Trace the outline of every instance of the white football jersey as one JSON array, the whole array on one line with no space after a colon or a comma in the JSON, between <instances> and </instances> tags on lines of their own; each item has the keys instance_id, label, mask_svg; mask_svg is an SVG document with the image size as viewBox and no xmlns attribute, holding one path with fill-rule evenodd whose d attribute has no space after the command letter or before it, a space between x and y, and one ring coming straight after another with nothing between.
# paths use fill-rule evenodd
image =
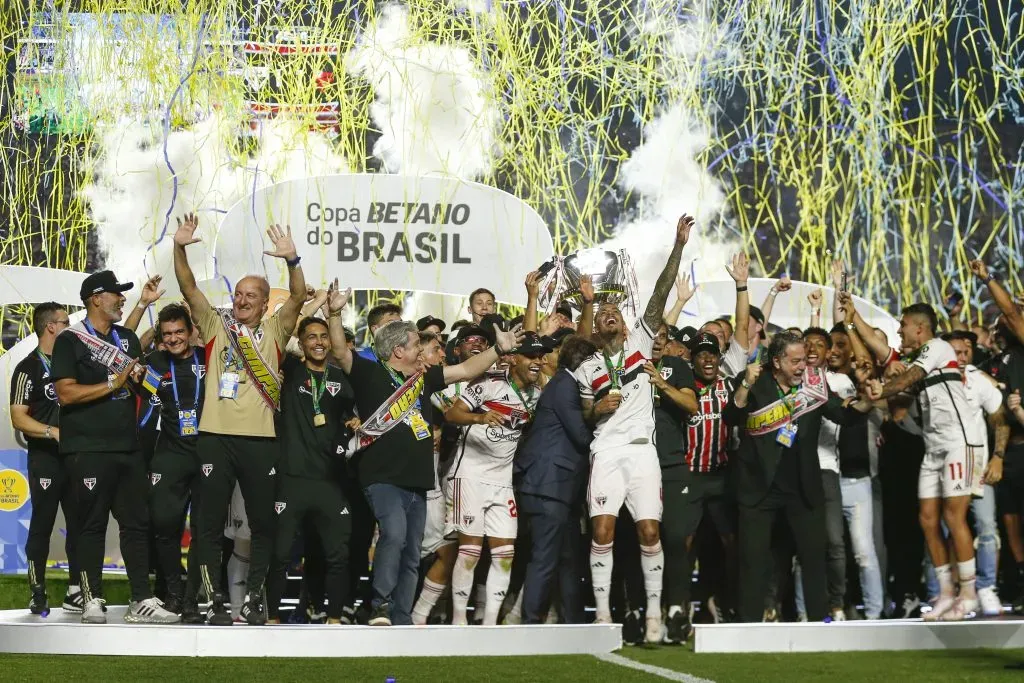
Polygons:
<instances>
[{"instance_id":1,"label":"white football jersey","mask_svg":"<svg viewBox=\"0 0 1024 683\"><path fill-rule=\"evenodd\" d=\"M621 403L614 412L602 416L596 426L594 439L591 445L591 453L596 453L628 444L654 443L655 424L653 394L648 375L644 372L643 365L651 359L654 335L641 317L630 326L622 352L607 358L601 350L580 364L575 374L583 400L600 401L616 384L621 392Z\"/></svg>"},{"instance_id":2,"label":"white football jersey","mask_svg":"<svg viewBox=\"0 0 1024 683\"><path fill-rule=\"evenodd\" d=\"M820 469L840 473L838 447L838 438L841 427L827 418L823 418L819 432L817 453L818 451ZM842 399L854 397L857 393L855 385L848 375L831 371L826 371L826 378L830 391Z\"/></svg>"},{"instance_id":3,"label":"white football jersey","mask_svg":"<svg viewBox=\"0 0 1024 683\"><path fill-rule=\"evenodd\" d=\"M986 416L994 414L1000 409L1003 399L1002 394L989 377L972 365L968 365L964 370L964 386L969 409L965 419L967 426L967 435L971 444L981 445L986 458L988 453L988 430Z\"/></svg>"},{"instance_id":4,"label":"white football jersey","mask_svg":"<svg viewBox=\"0 0 1024 683\"><path fill-rule=\"evenodd\" d=\"M540 389L535 386L515 388L510 382L507 371L490 371L482 377L468 384L457 397L473 411L481 413L489 411L497 412L506 418L500 426L477 424L464 427L454 464L449 472L449 476L504 486L512 486L513 460L520 438L534 411L540 394Z\"/></svg>"},{"instance_id":5,"label":"white football jersey","mask_svg":"<svg viewBox=\"0 0 1024 683\"><path fill-rule=\"evenodd\" d=\"M913 365L924 369L926 375L916 400L921 428L927 452L942 452L968 445L968 420L970 409L954 349L949 343L934 337L921 347Z\"/></svg>"}]
</instances>

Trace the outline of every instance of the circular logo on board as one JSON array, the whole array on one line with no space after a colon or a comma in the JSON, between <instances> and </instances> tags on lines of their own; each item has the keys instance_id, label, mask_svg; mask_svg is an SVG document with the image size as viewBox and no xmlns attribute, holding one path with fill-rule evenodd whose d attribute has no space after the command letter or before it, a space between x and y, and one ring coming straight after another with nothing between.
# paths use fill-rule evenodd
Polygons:
<instances>
[{"instance_id":1,"label":"circular logo on board","mask_svg":"<svg viewBox=\"0 0 1024 683\"><path fill-rule=\"evenodd\" d=\"M0 470L0 512L11 512L19 509L29 500L29 484L27 478L19 471L12 469Z\"/></svg>"}]
</instances>

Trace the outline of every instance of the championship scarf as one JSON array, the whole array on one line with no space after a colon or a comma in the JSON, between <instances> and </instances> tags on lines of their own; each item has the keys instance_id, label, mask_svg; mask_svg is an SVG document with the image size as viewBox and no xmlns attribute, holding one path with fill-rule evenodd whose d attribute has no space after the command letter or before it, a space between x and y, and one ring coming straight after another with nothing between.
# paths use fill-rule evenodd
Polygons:
<instances>
[{"instance_id":1,"label":"championship scarf","mask_svg":"<svg viewBox=\"0 0 1024 683\"><path fill-rule=\"evenodd\" d=\"M424 377L422 372L418 372L408 378L356 431L350 442L347 454L349 458L367 447L396 426L404 422L416 404L424 387Z\"/></svg>"},{"instance_id":2,"label":"championship scarf","mask_svg":"<svg viewBox=\"0 0 1024 683\"><path fill-rule=\"evenodd\" d=\"M750 436L761 436L775 431L794 421L804 414L819 408L828 401L828 389L825 372L819 368L806 368L804 376L804 380L796 394L784 397L750 414L747 419L745 429Z\"/></svg>"},{"instance_id":3,"label":"championship scarf","mask_svg":"<svg viewBox=\"0 0 1024 683\"><path fill-rule=\"evenodd\" d=\"M247 327L238 322L227 310L217 309L230 344L234 354L241 359L246 372L263 399L271 410L276 412L279 406L281 390L280 380L263 357L259 350L256 342Z\"/></svg>"},{"instance_id":4,"label":"championship scarf","mask_svg":"<svg viewBox=\"0 0 1024 683\"><path fill-rule=\"evenodd\" d=\"M65 328L65 332L73 333L86 347L89 351L91 360L105 367L113 374L119 374L137 361L127 355L121 348L91 334L82 321L72 326ZM160 384L160 377L152 368L146 367L146 373L142 380L141 385L149 391L155 393Z\"/></svg>"}]
</instances>

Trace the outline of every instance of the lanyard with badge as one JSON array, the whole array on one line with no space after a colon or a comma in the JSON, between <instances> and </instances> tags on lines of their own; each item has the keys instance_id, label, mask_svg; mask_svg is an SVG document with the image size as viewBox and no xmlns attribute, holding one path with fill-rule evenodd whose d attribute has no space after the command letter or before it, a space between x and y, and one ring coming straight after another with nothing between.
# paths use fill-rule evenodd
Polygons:
<instances>
[{"instance_id":1,"label":"lanyard with badge","mask_svg":"<svg viewBox=\"0 0 1024 683\"><path fill-rule=\"evenodd\" d=\"M410 410L405 420L412 430L417 440L422 440L431 437L431 431L429 426L424 418L420 409L421 405L420 398L417 398L414 409ZM396 388L400 388L404 383L402 379L398 375L385 361L380 361L383 366L387 371L392 382Z\"/></svg>"},{"instance_id":2,"label":"lanyard with badge","mask_svg":"<svg viewBox=\"0 0 1024 683\"><path fill-rule=\"evenodd\" d=\"M192 362L196 377L193 405L190 409L183 409L179 397L176 380L175 365L173 357L169 363L173 396L178 413L179 435L183 437L198 436L198 417L197 413L200 393L199 367L198 352L194 348Z\"/></svg>"},{"instance_id":3,"label":"lanyard with badge","mask_svg":"<svg viewBox=\"0 0 1024 683\"><path fill-rule=\"evenodd\" d=\"M121 351L126 351L126 347L122 346L121 340L114 326L111 326L111 334L114 341L114 345ZM83 320L84 326L91 335L102 341L102 337L98 334L87 318ZM120 392L116 392L110 396L113 398L120 398L128 394L128 390L124 389ZM108 382L113 383L118 376L114 373L108 372Z\"/></svg>"},{"instance_id":4,"label":"lanyard with badge","mask_svg":"<svg viewBox=\"0 0 1024 683\"><path fill-rule=\"evenodd\" d=\"M787 448L792 447L796 437L798 429L798 425L794 422L790 422L780 428L776 437L776 442ZM793 388L788 392L784 392L776 380L776 385L779 397L791 411L791 398L796 392L798 388Z\"/></svg>"},{"instance_id":5,"label":"lanyard with badge","mask_svg":"<svg viewBox=\"0 0 1024 683\"><path fill-rule=\"evenodd\" d=\"M625 349L624 347L619 354L618 360L613 364L607 353L602 352L605 364L609 373L609 377L611 384L611 388L609 393L617 395L620 394L621 378L624 373Z\"/></svg>"},{"instance_id":6,"label":"lanyard with badge","mask_svg":"<svg viewBox=\"0 0 1024 683\"><path fill-rule=\"evenodd\" d=\"M508 381L511 387L523 406L524 410L527 415L527 422L533 419L533 408L510 374L508 378Z\"/></svg>"},{"instance_id":7,"label":"lanyard with badge","mask_svg":"<svg viewBox=\"0 0 1024 683\"><path fill-rule=\"evenodd\" d=\"M235 371L229 370L234 364L234 352L230 345L226 347L227 356L224 363L225 370L221 373L219 383L219 398L233 399L237 399L240 383L244 382L244 378L243 374Z\"/></svg>"},{"instance_id":8,"label":"lanyard with badge","mask_svg":"<svg viewBox=\"0 0 1024 683\"><path fill-rule=\"evenodd\" d=\"M326 422L326 417L322 412L320 406L320 401L325 391L327 383L326 370L323 377L323 382L318 385L317 381L312 371L307 368L311 390L311 394L314 413L313 418L313 425L317 427L325 426Z\"/></svg>"}]
</instances>

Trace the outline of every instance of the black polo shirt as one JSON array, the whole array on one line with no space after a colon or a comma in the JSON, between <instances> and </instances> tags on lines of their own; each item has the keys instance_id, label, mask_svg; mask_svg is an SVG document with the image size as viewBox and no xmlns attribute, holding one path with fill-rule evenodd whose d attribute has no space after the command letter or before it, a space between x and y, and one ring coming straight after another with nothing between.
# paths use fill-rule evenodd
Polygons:
<instances>
[{"instance_id":1,"label":"black polo shirt","mask_svg":"<svg viewBox=\"0 0 1024 683\"><path fill-rule=\"evenodd\" d=\"M685 464L687 447L687 427L689 416L677 405L667 397L661 396L656 400L655 414L656 430L655 440L657 451L662 468ZM660 365L661 375L672 388L695 390L694 375L689 365L684 359L673 356L663 356Z\"/></svg>"},{"instance_id":2,"label":"black polo shirt","mask_svg":"<svg viewBox=\"0 0 1024 683\"><path fill-rule=\"evenodd\" d=\"M137 397L130 389L124 387L114 393L88 403L61 406L59 425L61 433L60 448L62 453L85 452L127 452L139 449L137 425ZM87 347L69 328L57 336L54 344L51 374L53 380L72 379L83 385L106 384L110 372L107 367L93 360ZM141 344L133 331L115 324L108 335L97 335L102 340L115 345L120 341L120 349L130 357L137 358L141 357Z\"/></svg>"},{"instance_id":3,"label":"black polo shirt","mask_svg":"<svg viewBox=\"0 0 1024 683\"><path fill-rule=\"evenodd\" d=\"M201 417L205 391L205 377L206 371L205 348L196 345L185 358L175 358L167 351L155 351L146 358L146 362L161 378L158 392L149 397L149 401L154 410L146 424L155 426L158 412L160 425L159 447L194 452L196 447L198 435L182 436L179 421L179 411L197 410L197 419ZM149 410L149 406L144 406L142 412L143 418ZM175 385L177 390L177 399L175 399ZM171 370L173 364L173 377Z\"/></svg>"},{"instance_id":4,"label":"black polo shirt","mask_svg":"<svg viewBox=\"0 0 1024 683\"><path fill-rule=\"evenodd\" d=\"M308 369L303 361L292 355L287 355L282 363L284 378L282 387L278 437L281 445L281 459L278 466L285 474L302 478L340 480L344 465L344 450L350 434L343 422L351 417L354 403L354 393L347 377L340 368L328 364L323 373ZM320 397L319 407L326 423L322 426L314 425L313 379Z\"/></svg>"},{"instance_id":5,"label":"black polo shirt","mask_svg":"<svg viewBox=\"0 0 1024 683\"><path fill-rule=\"evenodd\" d=\"M424 384L418 407L427 426L427 434L419 439L407 422L397 425L355 456L361 485L365 487L374 483L385 483L410 489L424 491L433 489L435 480L432 429L435 421L430 395L445 388L443 367L433 366L424 374ZM359 416L364 422L399 388L384 365L353 354L353 362L348 377L356 392L356 404Z\"/></svg>"},{"instance_id":6,"label":"black polo shirt","mask_svg":"<svg viewBox=\"0 0 1024 683\"><path fill-rule=\"evenodd\" d=\"M59 426L59 405L50 370L51 360L37 348L15 366L11 384L10 405L27 405L29 416L41 423L55 427ZM51 439L26 437L26 443L30 452L34 450L43 450L55 453L59 452L59 443Z\"/></svg>"}]
</instances>

